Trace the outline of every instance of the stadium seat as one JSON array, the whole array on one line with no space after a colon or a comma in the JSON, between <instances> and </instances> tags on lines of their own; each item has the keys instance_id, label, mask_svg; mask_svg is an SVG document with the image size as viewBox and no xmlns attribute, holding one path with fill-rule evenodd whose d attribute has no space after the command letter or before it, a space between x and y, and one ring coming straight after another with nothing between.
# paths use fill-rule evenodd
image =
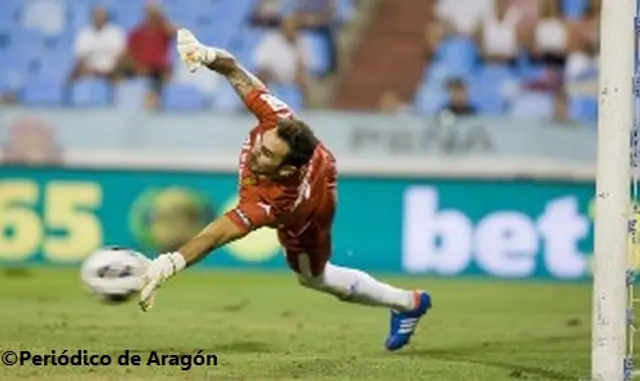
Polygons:
<instances>
[{"instance_id":1,"label":"stadium seat","mask_svg":"<svg viewBox=\"0 0 640 381\"><path fill-rule=\"evenodd\" d=\"M103 107L108 106L111 102L111 89L109 84L106 80L94 78L83 78L74 83L71 87L71 104L76 107Z\"/></svg>"},{"instance_id":2,"label":"stadium seat","mask_svg":"<svg viewBox=\"0 0 640 381\"><path fill-rule=\"evenodd\" d=\"M5 50L9 47L10 43L10 35L8 31L6 30L0 29L0 52Z\"/></svg>"},{"instance_id":3,"label":"stadium seat","mask_svg":"<svg viewBox=\"0 0 640 381\"><path fill-rule=\"evenodd\" d=\"M115 107L121 110L130 110L134 111L143 110L145 107L145 98L151 87L151 82L146 79L140 78L138 79L130 79L117 84L113 90L113 100Z\"/></svg>"},{"instance_id":4,"label":"stadium seat","mask_svg":"<svg viewBox=\"0 0 640 381\"><path fill-rule=\"evenodd\" d=\"M172 21L173 22L183 27L193 29L197 26L204 20L209 18L212 14L212 7L214 3L207 0L190 0L188 7L183 2L175 1L167 1L163 7L170 16Z\"/></svg>"},{"instance_id":5,"label":"stadium seat","mask_svg":"<svg viewBox=\"0 0 640 381\"><path fill-rule=\"evenodd\" d=\"M506 110L506 105L505 101L497 92L488 90L489 91L483 91L478 88L472 88L475 89L470 92L470 100L478 109L479 113L489 116L502 116Z\"/></svg>"},{"instance_id":6,"label":"stadium seat","mask_svg":"<svg viewBox=\"0 0 640 381\"><path fill-rule=\"evenodd\" d=\"M589 4L589 0L562 0L562 12L567 18L575 20L580 18L585 12Z\"/></svg>"},{"instance_id":7,"label":"stadium seat","mask_svg":"<svg viewBox=\"0 0 640 381\"><path fill-rule=\"evenodd\" d=\"M0 73L0 87L2 87L3 91L18 91L24 87L26 75L24 73L13 71L2 70Z\"/></svg>"},{"instance_id":8,"label":"stadium seat","mask_svg":"<svg viewBox=\"0 0 640 381\"><path fill-rule=\"evenodd\" d=\"M355 5L353 0L336 0L336 17L334 21L340 24L346 22L353 17L355 10ZM287 15L292 13L297 6L298 0L285 0L281 2L281 6L279 11L281 15ZM248 2L250 0L244 0Z\"/></svg>"},{"instance_id":9,"label":"stadium seat","mask_svg":"<svg viewBox=\"0 0 640 381\"><path fill-rule=\"evenodd\" d=\"M291 14L295 9L297 0L285 0L281 2L280 14L282 15L286 15Z\"/></svg>"},{"instance_id":10,"label":"stadium seat","mask_svg":"<svg viewBox=\"0 0 640 381\"><path fill-rule=\"evenodd\" d=\"M305 44L308 44L311 56L311 62L309 62L309 71L314 75L322 75L328 72L329 66L329 46L327 40L318 34L313 32L306 32L301 35L301 37Z\"/></svg>"},{"instance_id":11,"label":"stadium seat","mask_svg":"<svg viewBox=\"0 0 640 381\"><path fill-rule=\"evenodd\" d=\"M20 99L23 104L30 106L61 106L64 102L64 95L62 83L51 81L28 81L25 85L21 93Z\"/></svg>"},{"instance_id":12,"label":"stadium seat","mask_svg":"<svg viewBox=\"0 0 640 381\"><path fill-rule=\"evenodd\" d=\"M163 108L167 111L195 111L204 109L207 105L206 98L196 89L190 86L179 84L168 84L163 91Z\"/></svg>"},{"instance_id":13,"label":"stadium seat","mask_svg":"<svg viewBox=\"0 0 640 381\"><path fill-rule=\"evenodd\" d=\"M236 34L236 29L226 28L220 25L212 24L208 25L200 26L195 24L192 28L200 40L206 43L206 44L220 47L227 48L229 44L232 39Z\"/></svg>"},{"instance_id":14,"label":"stadium seat","mask_svg":"<svg viewBox=\"0 0 640 381\"><path fill-rule=\"evenodd\" d=\"M15 30L18 25L19 25L17 13L16 11L11 11L10 9L4 10L0 10L0 31L8 31Z\"/></svg>"},{"instance_id":15,"label":"stadium seat","mask_svg":"<svg viewBox=\"0 0 640 381\"><path fill-rule=\"evenodd\" d=\"M55 80L53 81L63 82L68 78L72 71L75 63L73 57L61 50L47 50L39 58L34 59L33 70L33 76L42 79Z\"/></svg>"},{"instance_id":16,"label":"stadium seat","mask_svg":"<svg viewBox=\"0 0 640 381\"><path fill-rule=\"evenodd\" d=\"M114 22L122 27L126 29L131 29L144 20L144 10L142 2L134 1L113 1L107 6L112 16Z\"/></svg>"},{"instance_id":17,"label":"stadium seat","mask_svg":"<svg viewBox=\"0 0 640 381\"><path fill-rule=\"evenodd\" d=\"M506 111L506 104L505 99L502 94L501 89L498 84L489 85L480 78L472 80L469 84L469 95L471 102L477 106L481 114L493 116L500 116Z\"/></svg>"},{"instance_id":18,"label":"stadium seat","mask_svg":"<svg viewBox=\"0 0 640 381\"><path fill-rule=\"evenodd\" d=\"M68 5L67 12L67 31L70 30L76 31L90 23L91 17L90 13L91 11L92 5L90 1L73 1Z\"/></svg>"},{"instance_id":19,"label":"stadium seat","mask_svg":"<svg viewBox=\"0 0 640 381\"><path fill-rule=\"evenodd\" d=\"M58 52L67 56L70 58L73 58L73 53L75 46L76 32L69 29L54 37L45 39L45 47L48 49L53 49L58 51Z\"/></svg>"},{"instance_id":20,"label":"stadium seat","mask_svg":"<svg viewBox=\"0 0 640 381\"><path fill-rule=\"evenodd\" d=\"M217 12L218 18L223 18L228 19L231 24L235 23L239 27L247 18L251 13L255 7L257 3L255 0L224 0L217 6L224 12Z\"/></svg>"},{"instance_id":21,"label":"stadium seat","mask_svg":"<svg viewBox=\"0 0 640 381\"><path fill-rule=\"evenodd\" d=\"M515 79L515 74L513 70L507 65L494 64L488 64L490 65L485 65L479 70L478 77L481 82L486 85L499 83L503 83Z\"/></svg>"},{"instance_id":22,"label":"stadium seat","mask_svg":"<svg viewBox=\"0 0 640 381\"><path fill-rule=\"evenodd\" d=\"M446 65L440 62L435 62L425 67L423 74L423 81L429 84L429 86L439 86L444 87L449 79L461 77L468 80L468 76L459 76Z\"/></svg>"},{"instance_id":23,"label":"stadium seat","mask_svg":"<svg viewBox=\"0 0 640 381\"><path fill-rule=\"evenodd\" d=\"M598 119L598 100L596 96L574 96L569 98L569 116L574 120L585 123L596 123Z\"/></svg>"},{"instance_id":24,"label":"stadium seat","mask_svg":"<svg viewBox=\"0 0 640 381\"><path fill-rule=\"evenodd\" d=\"M292 109L297 112L301 111L304 107L304 98L302 92L300 88L294 85L271 85L270 88L274 95L278 97L284 102Z\"/></svg>"},{"instance_id":25,"label":"stadium seat","mask_svg":"<svg viewBox=\"0 0 640 381\"><path fill-rule=\"evenodd\" d=\"M355 6L352 0L338 0L337 5L337 15L339 23L343 23L349 20L353 17L355 10Z\"/></svg>"},{"instance_id":26,"label":"stadium seat","mask_svg":"<svg viewBox=\"0 0 640 381\"><path fill-rule=\"evenodd\" d=\"M21 10L21 25L27 30L34 30L46 35L55 35L63 31L66 26L67 11L65 1L36 0L25 2Z\"/></svg>"},{"instance_id":27,"label":"stadium seat","mask_svg":"<svg viewBox=\"0 0 640 381\"><path fill-rule=\"evenodd\" d=\"M37 67L35 58L28 51L24 50L17 51L13 49L8 49L2 53L2 65L0 65L0 77L11 77L13 82L21 84L29 79L34 74Z\"/></svg>"},{"instance_id":28,"label":"stadium seat","mask_svg":"<svg viewBox=\"0 0 640 381\"><path fill-rule=\"evenodd\" d=\"M79 29L90 24L92 8L97 5L104 6L111 11L114 21L128 28L133 27L143 19L145 2L116 0L0 0L0 84L3 88L20 89L26 86L24 93L27 100L34 102L49 99L54 103L83 106L104 105L107 98L104 88L98 85L96 92L85 90L94 85L78 84L75 91L69 88L68 99L61 97L68 91L63 87L55 91L50 88L57 82L62 87L73 66L73 51L75 38ZM188 7L183 0L158 0L170 19L179 26L192 27L202 41L228 49L233 52L248 69L254 71L253 54L265 30L250 27L246 21L257 5L257 0L189 0ZM170 87L165 96L169 108L184 108L199 107L200 101L207 103L207 97L212 99L217 108L230 110L241 109L243 105L230 88L218 89L214 86L210 90L215 93L208 96L202 91L192 90L201 93L192 100L182 101L174 95L182 91ZM324 40L312 32L305 32L305 39L311 44L313 53L312 74L324 74L328 66L328 48ZM116 107L141 108L141 86L127 83L114 92ZM353 0L337 0L338 19L350 19L355 8ZM283 88L282 94L295 108L302 105L299 89ZM297 0L282 1L282 12L290 11ZM32 93L34 88L41 88L45 91L40 97Z\"/></svg>"},{"instance_id":29,"label":"stadium seat","mask_svg":"<svg viewBox=\"0 0 640 381\"><path fill-rule=\"evenodd\" d=\"M4 71L0 71L0 91L4 92L13 91L19 91L23 86L25 82L26 75L20 72L3 70Z\"/></svg>"},{"instance_id":30,"label":"stadium seat","mask_svg":"<svg viewBox=\"0 0 640 381\"><path fill-rule=\"evenodd\" d=\"M494 116L502 115L506 109L508 96L508 89L519 81L513 69L505 65L484 65L479 71L475 79L470 82L470 93L471 97L478 106L483 114Z\"/></svg>"},{"instance_id":31,"label":"stadium seat","mask_svg":"<svg viewBox=\"0 0 640 381\"><path fill-rule=\"evenodd\" d=\"M20 18L20 12L24 6L25 0L2 0L0 3L1 4L2 12L0 12L1 16L0 17L8 17L13 19L17 22Z\"/></svg>"},{"instance_id":32,"label":"stadium seat","mask_svg":"<svg viewBox=\"0 0 640 381\"><path fill-rule=\"evenodd\" d=\"M445 66L452 75L457 76L466 76L473 72L478 60L478 51L476 45L470 38L464 37L451 37L442 42L437 51L435 61Z\"/></svg>"},{"instance_id":33,"label":"stadium seat","mask_svg":"<svg viewBox=\"0 0 640 381\"><path fill-rule=\"evenodd\" d=\"M535 80L540 78L544 76L546 71L545 67L541 65L531 64L524 64L518 67L517 76L520 80L524 81L531 80Z\"/></svg>"},{"instance_id":34,"label":"stadium seat","mask_svg":"<svg viewBox=\"0 0 640 381\"><path fill-rule=\"evenodd\" d=\"M241 100L230 85L226 81L222 81L219 87L214 95L212 104L215 109L222 112L234 113L239 111L243 109L243 105Z\"/></svg>"},{"instance_id":35,"label":"stadium seat","mask_svg":"<svg viewBox=\"0 0 640 381\"><path fill-rule=\"evenodd\" d=\"M517 96L511 106L509 114L510 117L518 119L552 119L554 108L554 99L552 95L542 92L526 92Z\"/></svg>"},{"instance_id":36,"label":"stadium seat","mask_svg":"<svg viewBox=\"0 0 640 381\"><path fill-rule=\"evenodd\" d=\"M196 89L205 96L210 98L213 97L219 85L219 83L225 80L223 76L216 75L207 70L200 70L194 73L189 72L185 64L177 63L173 68L172 83L189 86Z\"/></svg>"},{"instance_id":37,"label":"stadium seat","mask_svg":"<svg viewBox=\"0 0 640 381\"><path fill-rule=\"evenodd\" d=\"M20 50L24 50L27 45L30 49L35 50L44 49L46 40L45 35L35 30L21 29L13 31L9 34L9 46L13 49Z\"/></svg>"},{"instance_id":38,"label":"stadium seat","mask_svg":"<svg viewBox=\"0 0 640 381\"><path fill-rule=\"evenodd\" d=\"M241 31L231 42L230 48L241 62L250 70L255 69L254 53L260 42L264 37L268 29L247 27L242 29Z\"/></svg>"},{"instance_id":39,"label":"stadium seat","mask_svg":"<svg viewBox=\"0 0 640 381\"><path fill-rule=\"evenodd\" d=\"M448 95L442 86L432 85L425 83L423 83L418 91L414 101L414 108L417 113L424 115L434 115L448 102Z\"/></svg>"}]
</instances>

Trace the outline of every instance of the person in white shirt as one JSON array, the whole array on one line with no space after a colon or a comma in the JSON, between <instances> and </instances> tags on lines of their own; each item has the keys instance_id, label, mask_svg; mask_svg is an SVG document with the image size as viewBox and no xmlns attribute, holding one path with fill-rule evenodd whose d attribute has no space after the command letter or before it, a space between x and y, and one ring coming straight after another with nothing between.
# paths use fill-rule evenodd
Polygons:
<instances>
[{"instance_id":1,"label":"person in white shirt","mask_svg":"<svg viewBox=\"0 0 640 381\"><path fill-rule=\"evenodd\" d=\"M447 29L454 34L471 36L475 32L479 25L486 16L491 13L494 6L494 0L438 0L435 11L437 16L442 22L447 24Z\"/></svg>"},{"instance_id":2,"label":"person in white shirt","mask_svg":"<svg viewBox=\"0 0 640 381\"><path fill-rule=\"evenodd\" d=\"M493 10L484 16L476 31L475 36L483 58L485 63L514 64L521 47L521 22L523 15L520 9L511 5L510 0L495 0Z\"/></svg>"},{"instance_id":3,"label":"person in white shirt","mask_svg":"<svg viewBox=\"0 0 640 381\"><path fill-rule=\"evenodd\" d=\"M311 59L311 53L309 48L298 35L298 23L296 18L292 16L283 19L279 30L275 30L267 34L259 44L254 54L254 60L257 66L259 78L267 84L295 84L299 86L306 101L308 94L308 77L309 63Z\"/></svg>"},{"instance_id":4,"label":"person in white shirt","mask_svg":"<svg viewBox=\"0 0 640 381\"><path fill-rule=\"evenodd\" d=\"M111 78L113 72L116 68L118 61L126 46L126 33L122 28L109 22L109 18L106 9L100 7L93 9L92 16L92 24L88 25L81 29L76 37L75 44L75 55L77 62L74 70L71 76L71 81L87 76L93 76Z\"/></svg>"},{"instance_id":5,"label":"person in white shirt","mask_svg":"<svg viewBox=\"0 0 640 381\"><path fill-rule=\"evenodd\" d=\"M599 85L598 83L599 73L599 46L596 44L587 44L583 45L579 45L577 49L571 52L568 57L564 70L564 81L567 92L569 96L588 96L597 97Z\"/></svg>"},{"instance_id":6,"label":"person in white shirt","mask_svg":"<svg viewBox=\"0 0 640 381\"><path fill-rule=\"evenodd\" d=\"M428 7L426 18L426 23L423 30L425 49L425 55L428 60L432 59L439 49L442 42L451 37L472 37L485 17L492 12L495 0L431 0L427 3Z\"/></svg>"},{"instance_id":7,"label":"person in white shirt","mask_svg":"<svg viewBox=\"0 0 640 381\"><path fill-rule=\"evenodd\" d=\"M535 60L543 64L560 68L564 67L569 47L570 38L568 25L565 19L562 17L558 2L554 0L544 0L540 2L541 8L541 16L539 20L532 30L531 52Z\"/></svg>"}]
</instances>

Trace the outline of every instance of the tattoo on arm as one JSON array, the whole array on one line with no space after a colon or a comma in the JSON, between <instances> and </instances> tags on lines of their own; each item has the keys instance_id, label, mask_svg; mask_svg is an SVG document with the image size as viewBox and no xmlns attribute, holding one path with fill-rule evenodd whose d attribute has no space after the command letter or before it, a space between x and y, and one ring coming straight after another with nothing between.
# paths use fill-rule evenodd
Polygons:
<instances>
[{"instance_id":1,"label":"tattoo on arm","mask_svg":"<svg viewBox=\"0 0 640 381\"><path fill-rule=\"evenodd\" d=\"M238 95L243 98L254 90L264 89L266 87L262 81L253 74L247 70L237 61L235 57L228 52L223 50L219 50L216 59L208 65L209 69L218 73L226 77L229 82Z\"/></svg>"}]
</instances>

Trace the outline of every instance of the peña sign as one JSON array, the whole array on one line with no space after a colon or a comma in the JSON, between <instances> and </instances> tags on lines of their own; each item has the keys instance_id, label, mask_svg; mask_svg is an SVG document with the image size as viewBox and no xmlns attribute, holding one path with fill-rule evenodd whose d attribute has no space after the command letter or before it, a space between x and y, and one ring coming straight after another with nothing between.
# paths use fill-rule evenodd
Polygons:
<instances>
[{"instance_id":1,"label":"pe\u00f1a sign","mask_svg":"<svg viewBox=\"0 0 640 381\"><path fill-rule=\"evenodd\" d=\"M427 124L422 128L418 129L399 126L393 129L378 129L374 127L354 127L350 133L350 143L352 152L360 152L372 149L393 154L414 154L418 153L455 154L483 153L488 154L495 153L496 147L492 135L482 124L474 125L468 128L462 129L440 124Z\"/></svg>"}]
</instances>

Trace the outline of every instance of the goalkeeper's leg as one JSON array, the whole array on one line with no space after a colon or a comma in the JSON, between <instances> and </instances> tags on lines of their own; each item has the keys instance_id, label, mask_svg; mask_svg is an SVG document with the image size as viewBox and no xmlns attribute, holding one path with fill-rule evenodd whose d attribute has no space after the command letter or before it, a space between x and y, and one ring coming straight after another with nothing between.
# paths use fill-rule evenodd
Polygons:
<instances>
[{"instance_id":1,"label":"goalkeeper's leg","mask_svg":"<svg viewBox=\"0 0 640 381\"><path fill-rule=\"evenodd\" d=\"M391 309L391 315L390 330L385 345L390 350L397 350L408 344L421 318L431 307L431 298L429 294L423 291L401 289L377 280L363 271L334 265L325 260L329 257L315 253L310 254L296 254L294 263L291 259L292 255L288 255L290 264L297 271L299 283L304 287L332 295L342 301L361 305L387 307Z\"/></svg>"},{"instance_id":2,"label":"goalkeeper's leg","mask_svg":"<svg viewBox=\"0 0 640 381\"><path fill-rule=\"evenodd\" d=\"M323 272L317 276L310 276L304 273L298 275L299 282L302 286L330 294L345 302L370 306L386 307L402 311L409 311L415 308L418 303L415 291L398 288L380 281L360 270L338 266L326 262Z\"/></svg>"}]
</instances>

